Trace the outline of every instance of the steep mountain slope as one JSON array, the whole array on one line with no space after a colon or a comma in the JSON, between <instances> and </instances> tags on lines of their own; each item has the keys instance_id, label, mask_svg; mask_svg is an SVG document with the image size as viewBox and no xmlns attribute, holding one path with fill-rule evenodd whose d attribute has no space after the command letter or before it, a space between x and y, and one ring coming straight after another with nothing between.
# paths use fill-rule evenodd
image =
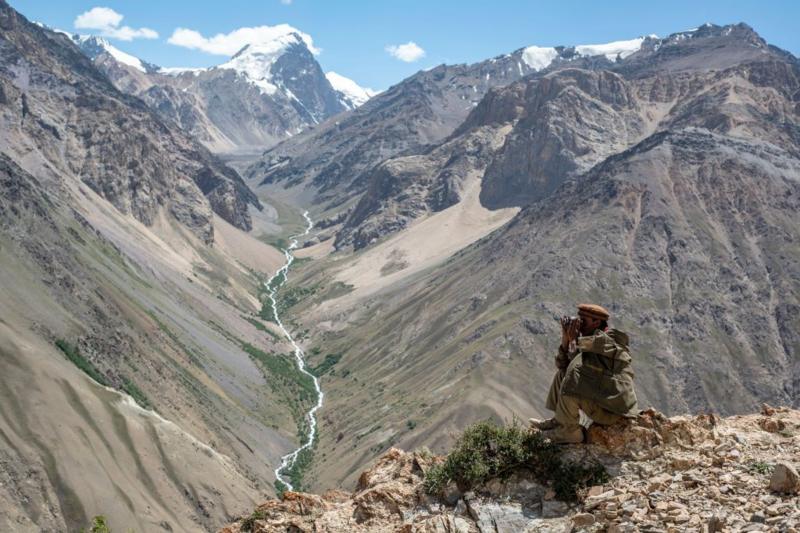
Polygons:
<instances>
[{"instance_id":1,"label":"steep mountain slope","mask_svg":"<svg viewBox=\"0 0 800 533\"><path fill-rule=\"evenodd\" d=\"M652 106L638 100L621 76L609 72L568 69L514 84L506 89L489 93L465 122L446 142L422 155L390 159L380 164L369 175L369 187L336 235L335 247L350 245L359 249L411 223L418 217L444 209L461 201L459 183L471 174L481 179L481 203L493 209L526 205L534 198L545 196L574 171L587 168L602 159L627 147L652 131ZM538 168L525 168L520 158L525 158ZM503 203L492 199L501 194L510 201ZM608 131L620 132L612 138L605 136Z\"/></svg>"},{"instance_id":2,"label":"steep mountain slope","mask_svg":"<svg viewBox=\"0 0 800 533\"><path fill-rule=\"evenodd\" d=\"M0 141L3 151L14 155L27 169L47 165L57 172L77 177L125 213L129 213L146 224L152 223L159 209L165 205L169 212L209 243L213 238L210 207L237 228L250 229L249 206L261 206L236 172L221 163L197 143L179 131L169 128L138 100L120 93L66 37L23 21L4 3L0 69L3 99L3 125Z\"/></svg>"},{"instance_id":3,"label":"steep mountain slope","mask_svg":"<svg viewBox=\"0 0 800 533\"><path fill-rule=\"evenodd\" d=\"M259 151L348 109L356 107L357 103L338 89L334 89L301 35L288 28L287 32L268 41L247 45L225 63L208 69L158 68L118 50L102 38L76 35L71 37L121 91L137 96L167 119L185 130L214 152L240 152Z\"/></svg>"},{"instance_id":4,"label":"steep mountain slope","mask_svg":"<svg viewBox=\"0 0 800 533\"><path fill-rule=\"evenodd\" d=\"M350 294L322 302L311 297L293 311L322 328L310 343L340 357L335 372L322 378L327 397L315 470L320 487L352 480L360 465L391 444L445 446L451 433L470 421L487 417L527 416L542 411L558 335L557 317L582 301L596 301L611 308L615 326L631 333L640 402L674 413L711 409L725 414L753 410L762 400L797 405L800 364L797 332L800 227L795 220L800 198L800 70L796 59L767 46L746 26L707 27L703 36L671 37L652 50L649 62L633 54L613 70L562 69L492 92L450 139L423 155L384 162L377 172L394 172L385 201L364 224L392 223L453 178L440 171L449 146L454 163L469 161L466 142L487 131L505 132L503 148L486 151L492 157L480 193L500 205L527 205L510 223L438 265L421 270L399 260L393 265L365 261L373 251L400 241L400 236L416 234L416 247L425 247L427 234L414 229L441 215L424 214L395 236L354 254L343 250L294 280L306 285L327 278L350 285ZM636 68L622 69L628 60L637 60ZM522 141L541 134L536 143ZM409 174L395 171L402 163ZM470 169L456 167L460 177Z\"/></svg>"},{"instance_id":5,"label":"steep mountain slope","mask_svg":"<svg viewBox=\"0 0 800 533\"><path fill-rule=\"evenodd\" d=\"M548 72L490 92L445 143L416 157L388 159L368 174L369 187L336 235L335 247L351 245L357 249L411 223L416 218L459 202L459 196L452 187L453 177L475 172L482 176L481 203L491 209L525 205L545 197L567 179L578 175L608 156L631 146L656 131L670 129L676 121L714 129L729 128L722 115L730 111L712 109L725 92L742 90L737 81L744 73L730 69L737 65L775 61L791 64L796 60L769 46L745 24L723 27L707 25L696 30L672 35L665 39L647 38L639 49L613 64L595 64L592 71L574 68L569 64L553 65ZM489 131L502 136L499 148L481 151L472 165L463 166L464 142ZM412 161L425 161L425 172L405 164ZM699 87L708 87L716 99L700 94ZM448 191L446 202L437 201L442 191ZM707 74L713 64L717 76ZM741 108L742 118L750 112Z\"/></svg>"},{"instance_id":6,"label":"steep mountain slope","mask_svg":"<svg viewBox=\"0 0 800 533\"><path fill-rule=\"evenodd\" d=\"M166 125L138 100L121 94L66 37L30 23L4 3L0 5L0 311L0 530L79 531L96 515L108 516L112 529L192 531L216 529L272 490L273 465L294 446L302 403L295 393L303 384L292 373L286 343L259 317L262 280L282 265L283 255L234 226L249 227L252 196L236 174L179 131Z\"/></svg>"},{"instance_id":7,"label":"steep mountain slope","mask_svg":"<svg viewBox=\"0 0 800 533\"><path fill-rule=\"evenodd\" d=\"M274 183L287 187L302 185L313 191L319 211L348 207L368 186L368 174L375 165L388 158L405 154L418 154L426 146L440 141L450 134L468 115L490 88L505 85L545 68L552 63L557 64L574 59L580 64L588 64L594 61L609 62L603 55L599 58L583 57L572 48L560 47L547 54L547 62L543 62L539 52L529 48L470 65L441 65L426 71L421 71L369 100L364 106L330 120L308 132L284 142L267 152L247 170L247 175L253 187Z\"/></svg>"}]
</instances>

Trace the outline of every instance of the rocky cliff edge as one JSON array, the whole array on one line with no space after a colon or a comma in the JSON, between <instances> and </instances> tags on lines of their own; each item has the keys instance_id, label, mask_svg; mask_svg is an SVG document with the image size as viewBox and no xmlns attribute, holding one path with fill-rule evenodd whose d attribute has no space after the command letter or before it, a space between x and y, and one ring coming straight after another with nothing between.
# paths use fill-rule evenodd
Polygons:
<instances>
[{"instance_id":1,"label":"rocky cliff edge","mask_svg":"<svg viewBox=\"0 0 800 533\"><path fill-rule=\"evenodd\" d=\"M764 406L760 414L720 418L714 415L666 417L652 410L643 411L635 421L606 428L594 426L588 431L588 445L564 447L563 454L575 463L602 463L609 475L609 482L580 490L578 503L559 502L552 487L541 484L525 472L519 471L504 479L493 479L467 492L451 483L438 497L425 494L425 473L444 460L426 453L391 449L370 468L362 473L355 492L330 491L320 495L286 491L280 500L269 500L246 517L225 528L221 533L290 531L295 532L448 532L617 531L800 531L800 479L796 470L800 463L800 410Z\"/></svg>"}]
</instances>

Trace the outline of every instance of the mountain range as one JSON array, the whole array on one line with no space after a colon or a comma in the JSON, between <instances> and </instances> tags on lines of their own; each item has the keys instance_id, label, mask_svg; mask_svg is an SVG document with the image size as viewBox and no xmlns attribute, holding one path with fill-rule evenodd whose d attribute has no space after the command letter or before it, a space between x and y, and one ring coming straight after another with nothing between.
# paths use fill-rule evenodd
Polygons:
<instances>
[{"instance_id":1,"label":"mountain range","mask_svg":"<svg viewBox=\"0 0 800 533\"><path fill-rule=\"evenodd\" d=\"M222 153L260 151L342 112L359 106L371 96L372 92L360 87L353 81L334 72L324 73L301 33L290 31L265 42L248 44L227 61L212 68L162 68L143 61L120 50L102 37L75 34L69 36L118 89L141 99L164 118L190 134L213 152Z\"/></svg>"}]
</instances>

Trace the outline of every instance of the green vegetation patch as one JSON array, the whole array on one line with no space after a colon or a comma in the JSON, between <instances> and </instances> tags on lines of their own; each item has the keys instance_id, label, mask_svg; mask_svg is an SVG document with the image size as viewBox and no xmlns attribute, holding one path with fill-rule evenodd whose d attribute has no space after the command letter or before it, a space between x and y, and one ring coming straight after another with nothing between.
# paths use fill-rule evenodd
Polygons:
<instances>
[{"instance_id":1,"label":"green vegetation patch","mask_svg":"<svg viewBox=\"0 0 800 533\"><path fill-rule=\"evenodd\" d=\"M274 488L276 489L276 493L279 499L280 498L284 495L283 494L288 490L288 485L285 484L285 483L278 479L276 479L274 483Z\"/></svg>"},{"instance_id":2,"label":"green vegetation patch","mask_svg":"<svg viewBox=\"0 0 800 533\"><path fill-rule=\"evenodd\" d=\"M276 296L278 311L281 316L284 311L292 307L316 292L318 288L317 286L305 287L295 287L293 286L278 292Z\"/></svg>"},{"instance_id":3,"label":"green vegetation patch","mask_svg":"<svg viewBox=\"0 0 800 533\"><path fill-rule=\"evenodd\" d=\"M461 490L469 490L495 478L506 479L516 472L527 471L541 483L551 486L559 500L575 502L586 487L607 482L609 477L604 467L596 462L588 464L568 462L562 458L562 448L543 438L540 432L531 433L516 422L509 426L501 426L491 421L483 421L468 427L457 440L453 449L443 462L431 468L426 475L425 490L430 494L439 494L449 482L455 482Z\"/></svg>"},{"instance_id":4,"label":"green vegetation patch","mask_svg":"<svg viewBox=\"0 0 800 533\"><path fill-rule=\"evenodd\" d=\"M244 315L241 315L241 317L250 323L259 330L269 335L272 339L277 341L281 339L268 327L261 321L255 318Z\"/></svg>"},{"instance_id":5,"label":"green vegetation patch","mask_svg":"<svg viewBox=\"0 0 800 533\"><path fill-rule=\"evenodd\" d=\"M56 346L63 352L65 356L81 370L94 380L104 386L108 386L107 380L93 364L81 354L79 348L75 345L73 345L62 339L59 339L55 341Z\"/></svg>"},{"instance_id":6,"label":"green vegetation patch","mask_svg":"<svg viewBox=\"0 0 800 533\"><path fill-rule=\"evenodd\" d=\"M286 311L303 300L316 293L318 289L317 285L309 287L290 287L279 290L283 285L286 280L286 275L282 272L271 280L269 283L262 283L260 286L259 299L262 303L262 307L259 313L260 318L266 321L277 323L271 300L269 295L272 291L275 295L276 305L279 316L284 316Z\"/></svg>"},{"instance_id":7,"label":"green vegetation patch","mask_svg":"<svg viewBox=\"0 0 800 533\"><path fill-rule=\"evenodd\" d=\"M317 298L318 303L338 298L351 292L356 288L352 285L339 281L335 281L329 285L322 291L319 294Z\"/></svg>"},{"instance_id":8,"label":"green vegetation patch","mask_svg":"<svg viewBox=\"0 0 800 533\"><path fill-rule=\"evenodd\" d=\"M304 475L312 464L316 442L311 446L299 452L293 464L288 468L281 469L281 475L289 478L290 483L295 491L303 491L308 489L303 483ZM275 485L279 498L289 487L277 479Z\"/></svg>"},{"instance_id":9,"label":"green vegetation patch","mask_svg":"<svg viewBox=\"0 0 800 533\"><path fill-rule=\"evenodd\" d=\"M102 515L97 516L93 517L91 526L88 530L84 528L80 529L81 533L111 533L111 529L108 525L106 517Z\"/></svg>"},{"instance_id":10,"label":"green vegetation patch","mask_svg":"<svg viewBox=\"0 0 800 533\"><path fill-rule=\"evenodd\" d=\"M747 465L749 470L762 475L766 475L771 473L773 469L771 465L765 462L761 461L753 461Z\"/></svg>"},{"instance_id":11,"label":"green vegetation patch","mask_svg":"<svg viewBox=\"0 0 800 533\"><path fill-rule=\"evenodd\" d=\"M269 387L282 400L282 404L287 406L297 426L299 442L304 442L307 434L307 421L305 415L308 410L317 400L317 394L312 377L300 370L292 354L278 354L268 353L243 341L241 345L243 350L249 354L253 360L259 364Z\"/></svg>"},{"instance_id":12,"label":"green vegetation patch","mask_svg":"<svg viewBox=\"0 0 800 533\"><path fill-rule=\"evenodd\" d=\"M289 241L285 238L281 236L275 235L270 235L262 234L257 237L261 242L272 246L282 252L287 249L289 245Z\"/></svg>"},{"instance_id":13,"label":"green vegetation patch","mask_svg":"<svg viewBox=\"0 0 800 533\"><path fill-rule=\"evenodd\" d=\"M266 353L262 350L247 343L242 343L242 348L259 364L263 371L269 387L282 399L282 403L288 407L297 426L298 438L301 443L307 442L308 434L308 423L306 417L307 410L317 401L317 394L313 378L300 370L295 359L292 355ZM303 490L302 478L312 462L315 444L310 447L305 449L299 453L291 468L283 469L281 474L289 478L295 490ZM278 480L274 484L279 495L288 488Z\"/></svg>"},{"instance_id":14,"label":"green vegetation patch","mask_svg":"<svg viewBox=\"0 0 800 533\"><path fill-rule=\"evenodd\" d=\"M61 339L55 341L56 346L64 353L66 357L91 378L103 386L110 386L109 382L101 372L87 359L81 354L79 348ZM123 376L121 390L129 394L143 409L153 409L152 404L146 396L133 381L128 378Z\"/></svg>"},{"instance_id":15,"label":"green vegetation patch","mask_svg":"<svg viewBox=\"0 0 800 533\"><path fill-rule=\"evenodd\" d=\"M317 377L319 377L325 374L330 371L333 373L332 368L341 360L342 354L337 353L335 354L327 354L324 359L320 364L315 367L309 367L309 371Z\"/></svg>"},{"instance_id":16,"label":"green vegetation patch","mask_svg":"<svg viewBox=\"0 0 800 533\"><path fill-rule=\"evenodd\" d=\"M123 378L122 390L131 396L139 406L145 409L152 409L152 404L146 396L133 381L126 377Z\"/></svg>"},{"instance_id":17,"label":"green vegetation patch","mask_svg":"<svg viewBox=\"0 0 800 533\"><path fill-rule=\"evenodd\" d=\"M246 342L242 344L242 349L261 365L264 370L271 376L280 380L286 385L298 390L303 400L316 401L316 389L314 385L312 377L300 371L294 359L282 354L273 354L267 353L260 349Z\"/></svg>"}]
</instances>

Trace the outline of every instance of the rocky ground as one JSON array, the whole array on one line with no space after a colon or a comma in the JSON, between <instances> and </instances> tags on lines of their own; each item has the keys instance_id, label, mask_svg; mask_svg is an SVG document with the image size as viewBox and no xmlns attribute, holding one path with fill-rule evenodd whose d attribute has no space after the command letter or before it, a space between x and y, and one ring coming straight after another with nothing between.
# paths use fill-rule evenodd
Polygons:
<instances>
[{"instance_id":1,"label":"rocky ground","mask_svg":"<svg viewBox=\"0 0 800 533\"><path fill-rule=\"evenodd\" d=\"M555 499L553 490L528 478L522 471L505 480L496 479L465 493L452 486L440 498L426 495L422 486L426 471L440 459L424 453L391 449L371 468L361 474L355 492L330 491L320 495L286 492L281 500L270 500L258 507L254 513L223 529L223 533L291 531L296 532L427 532L622 531L800 531L800 479L796 470L800 462L800 410L764 406L761 414L720 418L714 415L683 416L668 418L652 410L645 411L632 423L609 428L591 427L587 445L566 446L565 453L574 460L603 462L610 475L609 483L582 490L580 503L568 504Z\"/></svg>"}]
</instances>

